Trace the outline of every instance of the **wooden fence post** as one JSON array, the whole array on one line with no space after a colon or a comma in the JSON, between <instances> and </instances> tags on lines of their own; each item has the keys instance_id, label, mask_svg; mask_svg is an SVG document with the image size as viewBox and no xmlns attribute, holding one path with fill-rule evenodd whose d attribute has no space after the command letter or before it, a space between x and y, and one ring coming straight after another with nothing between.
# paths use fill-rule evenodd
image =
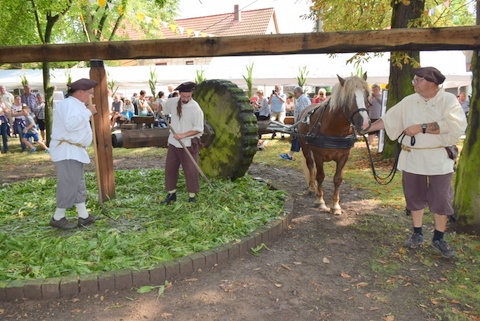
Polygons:
<instances>
[{"instance_id":1,"label":"wooden fence post","mask_svg":"<svg viewBox=\"0 0 480 321\"><path fill-rule=\"evenodd\" d=\"M93 103L96 104L97 113L93 118L94 133L95 155L95 161L97 180L99 191L99 202L102 203L111 199L115 198L115 188L113 164L112 146L112 142L110 126L110 107L108 104L108 90L106 74L103 60L96 60L91 60L90 79L96 81L97 85L94 90L94 94Z\"/></svg>"}]
</instances>

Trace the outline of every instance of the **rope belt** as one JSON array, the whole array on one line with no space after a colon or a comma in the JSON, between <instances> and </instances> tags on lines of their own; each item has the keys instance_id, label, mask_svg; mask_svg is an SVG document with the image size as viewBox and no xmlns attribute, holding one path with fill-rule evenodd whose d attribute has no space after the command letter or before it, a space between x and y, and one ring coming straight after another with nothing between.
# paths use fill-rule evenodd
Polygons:
<instances>
[{"instance_id":1,"label":"rope belt","mask_svg":"<svg viewBox=\"0 0 480 321\"><path fill-rule=\"evenodd\" d=\"M66 143L82 148L86 149L87 147L84 146L78 143L73 143L67 140L65 140L61 139L63 140L58 140L60 143L56 146L58 146L65 142Z\"/></svg>"},{"instance_id":2,"label":"rope belt","mask_svg":"<svg viewBox=\"0 0 480 321\"><path fill-rule=\"evenodd\" d=\"M443 146L437 147L431 147L419 148L407 146L402 144L401 147L402 150L409 152L411 152L412 149L419 150L424 150L435 149L444 148Z\"/></svg>"}]
</instances>

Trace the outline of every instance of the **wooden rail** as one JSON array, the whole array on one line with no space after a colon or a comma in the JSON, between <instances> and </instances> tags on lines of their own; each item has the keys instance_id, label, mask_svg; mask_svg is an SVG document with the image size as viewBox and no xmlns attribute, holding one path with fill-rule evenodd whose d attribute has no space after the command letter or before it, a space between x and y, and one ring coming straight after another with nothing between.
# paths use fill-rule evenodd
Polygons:
<instances>
[{"instance_id":1,"label":"wooden rail","mask_svg":"<svg viewBox=\"0 0 480 321\"><path fill-rule=\"evenodd\" d=\"M0 47L0 63L79 61L88 61L92 59L114 60L195 57L232 56L334 53L366 52L419 51L452 50L480 50L480 26L469 26L467 27L432 28L418 28L383 30L352 31L244 36L201 38L127 41L39 45L15 46L8 46ZM279 43L288 44L288 46L278 46Z\"/></svg>"}]
</instances>

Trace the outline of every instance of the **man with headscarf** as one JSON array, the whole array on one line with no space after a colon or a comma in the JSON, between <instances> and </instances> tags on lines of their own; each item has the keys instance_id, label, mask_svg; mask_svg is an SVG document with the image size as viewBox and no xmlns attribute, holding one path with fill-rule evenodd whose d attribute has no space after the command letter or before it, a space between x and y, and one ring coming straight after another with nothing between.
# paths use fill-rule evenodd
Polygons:
<instances>
[{"instance_id":1,"label":"man with headscarf","mask_svg":"<svg viewBox=\"0 0 480 321\"><path fill-rule=\"evenodd\" d=\"M449 216L454 214L452 205L453 195L453 190L451 182L453 176L455 155L449 153L450 147L458 141L465 131L467 124L465 115L455 95L442 90L440 86L445 81L445 76L437 69L433 67L413 68L415 76L412 81L416 93L408 96L387 111L385 115L374 123L368 131L373 132L384 128L391 140L399 139L402 148L397 168L402 171L402 182L407 208L411 212L413 227L413 235L405 242L408 247L416 247L423 244L423 222L424 208L428 206L433 214L435 231L432 242L432 246L447 258L455 257L455 252L443 238Z\"/></svg>"},{"instance_id":2,"label":"man with headscarf","mask_svg":"<svg viewBox=\"0 0 480 321\"><path fill-rule=\"evenodd\" d=\"M184 171L189 198L189 202L196 202L195 194L199 192L199 181L197 168L181 145L180 139L188 149L197 163L198 161L199 150L201 146L200 138L204 130L204 117L203 112L198 103L192 99L192 92L196 85L194 82L186 82L179 85L175 90L179 92L179 97L174 97L167 100L163 105L163 113L170 116L171 126L175 132L171 131L168 140L168 146L165 171L165 184L168 194L161 204L169 204L176 201L176 189L179 173L180 164Z\"/></svg>"},{"instance_id":3,"label":"man with headscarf","mask_svg":"<svg viewBox=\"0 0 480 321\"><path fill-rule=\"evenodd\" d=\"M84 173L84 165L91 162L86 148L92 143L92 129L90 125L90 117L97 113L95 105L90 103L90 99L93 95L96 82L89 79L83 78L67 85L69 88L67 93L68 97L57 104L54 110L50 148L50 155L55 165L58 179L56 194L56 200L57 208L50 222L51 226L61 229L71 229L91 224L99 218L89 214L86 208L86 187ZM74 223L67 220L65 216L67 209L75 205L78 215L78 222Z\"/></svg>"}]
</instances>

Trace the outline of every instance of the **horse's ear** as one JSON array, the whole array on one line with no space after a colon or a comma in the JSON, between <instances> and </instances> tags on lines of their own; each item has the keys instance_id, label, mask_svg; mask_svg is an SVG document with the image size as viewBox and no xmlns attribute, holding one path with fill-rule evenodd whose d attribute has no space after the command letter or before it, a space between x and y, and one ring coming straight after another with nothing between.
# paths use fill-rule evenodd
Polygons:
<instances>
[{"instance_id":1,"label":"horse's ear","mask_svg":"<svg viewBox=\"0 0 480 321\"><path fill-rule=\"evenodd\" d=\"M345 80L345 79L341 77L337 74L338 79L341 85L344 86Z\"/></svg>"},{"instance_id":2,"label":"horse's ear","mask_svg":"<svg viewBox=\"0 0 480 321\"><path fill-rule=\"evenodd\" d=\"M365 72L363 76L363 79L366 80L367 80L367 72Z\"/></svg>"}]
</instances>

